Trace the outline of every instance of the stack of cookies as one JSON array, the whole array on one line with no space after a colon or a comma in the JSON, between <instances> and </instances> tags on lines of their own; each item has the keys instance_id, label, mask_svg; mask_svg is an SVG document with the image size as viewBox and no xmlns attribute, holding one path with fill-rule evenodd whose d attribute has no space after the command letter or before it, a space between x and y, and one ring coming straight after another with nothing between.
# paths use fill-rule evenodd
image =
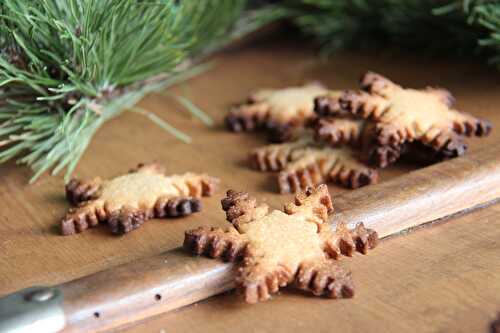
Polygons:
<instances>
[{"instance_id":1,"label":"stack of cookies","mask_svg":"<svg viewBox=\"0 0 500 333\"><path fill-rule=\"evenodd\" d=\"M374 166L383 168L395 162L402 156L408 156L425 163L438 161L463 155L468 148L464 140L465 136L483 136L489 134L492 126L488 122L458 111L453 108L454 98L448 90L437 88L426 88L421 90L407 89L376 73L368 72L361 78L361 90L354 91L349 90L333 96L325 95L315 99L315 110L318 116L315 128L316 139L330 145L336 145L342 140L340 128L346 127L345 120L340 120L339 117L351 116L351 131L358 133L364 152L363 160Z\"/></svg>"},{"instance_id":2,"label":"stack of cookies","mask_svg":"<svg viewBox=\"0 0 500 333\"><path fill-rule=\"evenodd\" d=\"M250 96L247 102L232 109L226 119L226 124L230 130L237 132L265 129L270 140L278 143L258 148L250 153L250 164L259 171L278 171L278 185L281 193L297 192L311 186L330 181L349 188L354 188L378 182L377 168L384 168L405 156L424 163L434 162L462 155L468 149L463 139L467 136L485 136L491 131L491 125L485 121L453 109L454 98L446 89L428 88L421 90L407 89L376 73L368 72L361 78L361 90L333 91L318 83L276 90L268 89L258 91Z\"/></svg>"}]
</instances>

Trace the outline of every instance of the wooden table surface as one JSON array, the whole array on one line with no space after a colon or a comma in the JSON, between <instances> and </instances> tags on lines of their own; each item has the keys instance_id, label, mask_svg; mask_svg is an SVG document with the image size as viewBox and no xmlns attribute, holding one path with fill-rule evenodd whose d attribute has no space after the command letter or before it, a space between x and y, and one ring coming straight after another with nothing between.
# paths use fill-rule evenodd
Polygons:
<instances>
[{"instance_id":1,"label":"wooden table surface","mask_svg":"<svg viewBox=\"0 0 500 333\"><path fill-rule=\"evenodd\" d=\"M83 178L96 176L110 177L126 171L140 162L158 161L166 165L168 172L203 171L222 179L220 190L214 197L204 200L204 212L184 219L148 221L142 228L123 237L111 236L103 226L75 236L59 236L57 224L68 207L64 199L63 180L59 177L44 177L32 186L27 184L31 172L12 163L0 166L0 295L28 286L59 283L129 261L178 247L182 242L184 230L199 225L226 225L219 201L227 188L250 191L277 208L292 197L279 195L271 175L253 171L246 166L246 151L263 143L263 139L251 134L238 135L226 132L221 125L229 105L245 99L248 92L258 87L281 87L318 79L334 88L354 88L360 74L367 70L377 71L402 84L414 87L433 85L447 87L455 94L458 109L489 119L496 127L491 136L483 140L471 139L471 150L483 145L500 143L500 72L467 60L437 60L391 53L340 53L326 61L318 59L311 50L291 42L267 43L236 48L217 55L214 69L172 90L190 99L213 117L217 125L210 129L194 119L169 97L155 93L141 102L141 107L153 112L193 137L191 145L181 143L140 115L128 113L106 124L97 134L76 170L75 175ZM315 298L287 290L265 303L249 306L231 292L126 328L125 332L287 332L294 330L321 332L399 331L442 332L488 332L488 326L500 309L500 203L427 228L383 241L370 255L342 260L342 264L352 269L357 291L354 299L335 301ZM381 172L382 181L411 171L416 166L400 164ZM343 190L331 185L332 194Z\"/></svg>"}]
</instances>

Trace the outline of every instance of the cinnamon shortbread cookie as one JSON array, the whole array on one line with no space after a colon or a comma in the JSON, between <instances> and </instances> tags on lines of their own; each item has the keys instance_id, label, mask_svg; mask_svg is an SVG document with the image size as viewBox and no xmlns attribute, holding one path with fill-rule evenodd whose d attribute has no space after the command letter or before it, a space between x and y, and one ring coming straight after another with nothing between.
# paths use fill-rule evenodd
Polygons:
<instances>
[{"instance_id":1,"label":"cinnamon shortbread cookie","mask_svg":"<svg viewBox=\"0 0 500 333\"><path fill-rule=\"evenodd\" d=\"M445 160L451 158L463 155L467 151L467 146L461 136L457 136L454 140L450 141L439 149L435 149L433 146L417 141L409 142L399 145L379 145L378 140L376 124L365 119L326 116L318 119L315 123L314 130L314 137L315 141L334 147L345 145L349 145L358 148L360 152L359 156L360 160L370 165L383 168L393 163L402 157L407 160L425 165Z\"/></svg>"},{"instance_id":2,"label":"cinnamon shortbread cookie","mask_svg":"<svg viewBox=\"0 0 500 333\"><path fill-rule=\"evenodd\" d=\"M66 185L66 195L69 202L77 206L72 208L61 222L61 231L63 235L68 235L81 232L102 222L106 222L113 233L118 234L126 233L139 227L147 220L153 218L176 217L188 215L200 211L201 207L200 197L212 195L215 190L218 180L203 174L188 173L181 175L166 176L162 167L157 164L140 165L128 174L104 181L97 178L90 181L72 180Z\"/></svg>"},{"instance_id":3,"label":"cinnamon shortbread cookie","mask_svg":"<svg viewBox=\"0 0 500 333\"><path fill-rule=\"evenodd\" d=\"M378 176L377 172L361 163L356 157L359 153L349 147L334 148L317 144L307 135L293 142L269 145L255 149L251 153L249 158L253 167L261 171L279 171L278 180L279 189L281 193L297 192L311 186L317 185L326 181L332 181L349 188L356 188L378 182Z\"/></svg>"},{"instance_id":4,"label":"cinnamon shortbread cookie","mask_svg":"<svg viewBox=\"0 0 500 333\"><path fill-rule=\"evenodd\" d=\"M350 114L342 109L340 105L340 98L344 92L337 91L333 91L327 93L323 95L317 96L314 100L314 111L316 115L320 117L337 116L342 116Z\"/></svg>"},{"instance_id":5,"label":"cinnamon shortbread cookie","mask_svg":"<svg viewBox=\"0 0 500 333\"><path fill-rule=\"evenodd\" d=\"M313 127L314 131L314 137L315 141L327 144L327 145L335 147L341 145L350 145L358 147L362 146L362 140L367 122L366 120L352 117L337 117L325 116L327 117L322 117L316 120Z\"/></svg>"},{"instance_id":6,"label":"cinnamon shortbread cookie","mask_svg":"<svg viewBox=\"0 0 500 333\"><path fill-rule=\"evenodd\" d=\"M452 108L454 99L450 93L444 89L428 88L422 90L406 89L392 82L379 74L368 72L361 80L362 91L345 91L339 99L341 109L376 123L375 130L376 142L378 147L389 147L396 150L405 143L417 141L432 148L437 152L444 150L454 150L453 154L458 155L464 151L461 135L473 135L480 136L487 135L491 129L490 123L467 114L458 111ZM320 103L324 110L328 109L328 101L325 99ZM332 109L337 108L333 104Z\"/></svg>"},{"instance_id":7,"label":"cinnamon shortbread cookie","mask_svg":"<svg viewBox=\"0 0 500 333\"><path fill-rule=\"evenodd\" d=\"M417 141L405 143L401 145L381 145L377 144L375 136L372 144L365 145L362 156L362 160L369 164L377 167L384 168L395 162L401 158L411 162L423 165L427 165L464 155L467 150L467 146L462 137L459 136L439 149L427 144Z\"/></svg>"},{"instance_id":8,"label":"cinnamon shortbread cookie","mask_svg":"<svg viewBox=\"0 0 500 333\"><path fill-rule=\"evenodd\" d=\"M438 162L463 155L467 149L467 145L462 136L456 135L453 140L449 141L438 149L434 146L420 141L408 141L402 144L396 145L381 145L378 140L378 131L377 124L366 120L360 140L363 153L361 159L368 164L378 167L384 168L402 158L406 160L424 165L426 165Z\"/></svg>"},{"instance_id":9,"label":"cinnamon shortbread cookie","mask_svg":"<svg viewBox=\"0 0 500 333\"><path fill-rule=\"evenodd\" d=\"M301 127L311 119L314 118L314 98L318 96L327 94L329 90L319 83L310 83L303 86L280 89L268 89L260 90L253 94L249 97L247 103L234 107L226 118L226 124L230 130L235 132L250 131L260 128L264 128L269 132L271 141L277 142L281 142L289 140L295 128ZM336 94L333 91L329 94ZM340 92L336 92L340 97Z\"/></svg>"},{"instance_id":10,"label":"cinnamon shortbread cookie","mask_svg":"<svg viewBox=\"0 0 500 333\"><path fill-rule=\"evenodd\" d=\"M248 304L266 300L281 287L291 285L302 290L308 291L317 296L325 296L331 298L353 297L354 289L350 273L338 266L333 259L337 259L341 255L352 256L355 250L364 254L376 246L378 238L376 232L365 228L361 223L353 230L349 230L341 223L335 232L326 222L329 215L334 210L326 185L321 185L314 189L309 189L297 195L294 203L287 204L283 211L277 210L269 212L268 206L264 204L257 205L256 199L249 197L248 193L228 191L226 198L222 200L222 206L227 215L227 219L233 226L227 229L203 227L185 232L184 248L191 253L222 259L226 261L240 261L240 266L236 280L237 286L243 293Z\"/></svg>"}]
</instances>

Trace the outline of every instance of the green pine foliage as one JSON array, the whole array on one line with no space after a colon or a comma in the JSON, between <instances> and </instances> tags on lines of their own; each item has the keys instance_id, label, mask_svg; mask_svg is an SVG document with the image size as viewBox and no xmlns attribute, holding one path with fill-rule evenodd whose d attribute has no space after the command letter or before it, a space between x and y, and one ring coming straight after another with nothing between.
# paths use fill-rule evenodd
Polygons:
<instances>
[{"instance_id":1,"label":"green pine foliage","mask_svg":"<svg viewBox=\"0 0 500 333\"><path fill-rule=\"evenodd\" d=\"M450 55L479 54L490 56L491 61L500 66L500 0L467 0L461 1L437 0L282 0L279 5L286 9L290 18L306 35L313 36L323 48L326 53L342 48L355 48L395 46L420 52L439 52Z\"/></svg>"},{"instance_id":2,"label":"green pine foliage","mask_svg":"<svg viewBox=\"0 0 500 333\"><path fill-rule=\"evenodd\" d=\"M197 73L197 69L185 70L195 56L200 57L231 39L254 29L271 17L271 11L261 15L245 12L246 0L214 0L194 1L148 0L3 0L0 4L0 163L13 159L32 168L35 172L32 181L50 169L54 175L66 169L66 177L70 175L94 134L104 122L131 108L148 92L164 88ZM153 115L141 110L143 114L186 141L185 137Z\"/></svg>"},{"instance_id":3,"label":"green pine foliage","mask_svg":"<svg viewBox=\"0 0 500 333\"><path fill-rule=\"evenodd\" d=\"M468 1L463 1L455 2L455 8L450 8L450 10L456 9L454 10L463 11L467 16L467 22L472 26L481 28L481 35L478 41L479 46L487 51L490 55L490 63L496 65L500 70L500 1L496 0L485 1L487 0L475 1L470 0Z\"/></svg>"},{"instance_id":4,"label":"green pine foliage","mask_svg":"<svg viewBox=\"0 0 500 333\"><path fill-rule=\"evenodd\" d=\"M35 172L32 181L50 169L53 175L65 170L66 179L71 174L96 131L108 120L128 110L144 115L183 141L189 142L190 138L155 115L134 106L145 94L162 89L199 73L204 68L191 66L232 39L242 36L268 22L287 16L307 36L314 37L327 53L340 48L352 48L396 46L422 52L442 52L446 54L477 54L487 57L500 68L500 0L261 0L36 0L1 0L0 5L0 163L13 159L32 168ZM211 124L211 119L188 100L180 96L173 96L204 123Z\"/></svg>"}]
</instances>

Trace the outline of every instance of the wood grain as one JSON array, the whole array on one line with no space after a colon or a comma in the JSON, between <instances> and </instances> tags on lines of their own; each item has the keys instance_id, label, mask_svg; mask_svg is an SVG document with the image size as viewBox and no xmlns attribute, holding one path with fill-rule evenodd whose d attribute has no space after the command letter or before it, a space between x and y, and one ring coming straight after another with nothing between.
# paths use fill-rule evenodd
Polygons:
<instances>
[{"instance_id":1,"label":"wood grain","mask_svg":"<svg viewBox=\"0 0 500 333\"><path fill-rule=\"evenodd\" d=\"M374 186L366 187L359 191L352 191L346 194L338 196L334 201L334 205L337 212L332 218L337 221L346 221L353 227L361 221L368 227L376 230L381 237L395 234L399 232L431 221L435 221L445 217L496 201L500 198L500 142L489 147L479 149L467 156L440 163L408 174Z\"/></svg>"},{"instance_id":2,"label":"wood grain","mask_svg":"<svg viewBox=\"0 0 500 333\"><path fill-rule=\"evenodd\" d=\"M166 165L169 172L203 171L223 179L219 194L203 201L204 212L185 219L149 221L140 229L124 237L113 237L103 227L72 237L62 237L54 227L68 207L63 194L63 180L58 177L45 177L31 187L27 185L30 173L12 163L0 166L0 295L32 285L57 284L141 258L152 256L176 248L181 244L184 230L202 225L225 225L219 202L224 189L231 188L250 191L276 208L291 197L278 195L271 176L250 170L245 163L247 151L263 143L262 139L252 135L235 135L224 131L220 125L210 129L192 118L170 98L154 93L140 104L193 137L193 144L187 145L179 142L140 115L128 113L106 124L98 133L74 174L83 178L116 176L141 162L156 160ZM224 332L228 331L251 332L288 332L293 329L329 332L334 328L345 332L383 330L387 332L413 331L432 332L443 331L484 332L500 308L500 243L500 205L496 205L454 219L449 223L385 241L369 256L342 261L352 268L358 294L353 300L335 302L319 300L288 292L258 306L248 306L232 295L219 297L163 315L126 330L130 332ZM211 115L218 125L231 104L244 100L249 91L261 87L280 87L318 79L335 89L354 88L361 73L369 69L380 72L400 83L413 87L442 86L451 90L457 98L457 108L491 120L496 128L489 138L469 140L471 153L500 139L500 94L500 79L497 71L465 60L439 60L389 53L345 53L336 55L326 62L318 60L313 51L293 42L271 42L267 44L231 50L217 56L215 69L172 90L188 98ZM382 172L381 179L386 181L415 169L414 165L401 163ZM332 194L343 192L339 187L330 186Z\"/></svg>"},{"instance_id":3,"label":"wood grain","mask_svg":"<svg viewBox=\"0 0 500 333\"><path fill-rule=\"evenodd\" d=\"M66 283L60 286L64 296L64 308L67 321L66 332L103 331L181 307L231 289L236 275L236 269L231 265L215 260L189 256L181 248L164 254L126 264ZM473 154L412 172L388 182L359 189L339 195L334 201L337 212L329 222L333 224L340 221L353 226L361 220L384 237L424 223L428 223L490 202L500 198L500 145L478 150ZM443 203L437 207L436 202Z\"/></svg>"},{"instance_id":4,"label":"wood grain","mask_svg":"<svg viewBox=\"0 0 500 333\"><path fill-rule=\"evenodd\" d=\"M345 260L341 263L351 269L356 287L356 296L352 299L335 301L318 299L290 290L284 291L270 301L250 306L233 293L215 297L204 302L162 315L125 330L129 333L172 331L179 332L288 332L292 331L333 332L475 332L490 333L489 326L498 313L500 288L498 284L499 268L498 219L500 208L496 205L487 209L478 210L449 222L383 241L369 256L357 256L349 260Z\"/></svg>"},{"instance_id":5,"label":"wood grain","mask_svg":"<svg viewBox=\"0 0 500 333\"><path fill-rule=\"evenodd\" d=\"M60 286L64 296L64 309L67 321L64 332L100 332L178 308L226 291L234 287L235 266L203 258L193 258L180 249L176 249L164 254L142 259L69 282Z\"/></svg>"}]
</instances>

